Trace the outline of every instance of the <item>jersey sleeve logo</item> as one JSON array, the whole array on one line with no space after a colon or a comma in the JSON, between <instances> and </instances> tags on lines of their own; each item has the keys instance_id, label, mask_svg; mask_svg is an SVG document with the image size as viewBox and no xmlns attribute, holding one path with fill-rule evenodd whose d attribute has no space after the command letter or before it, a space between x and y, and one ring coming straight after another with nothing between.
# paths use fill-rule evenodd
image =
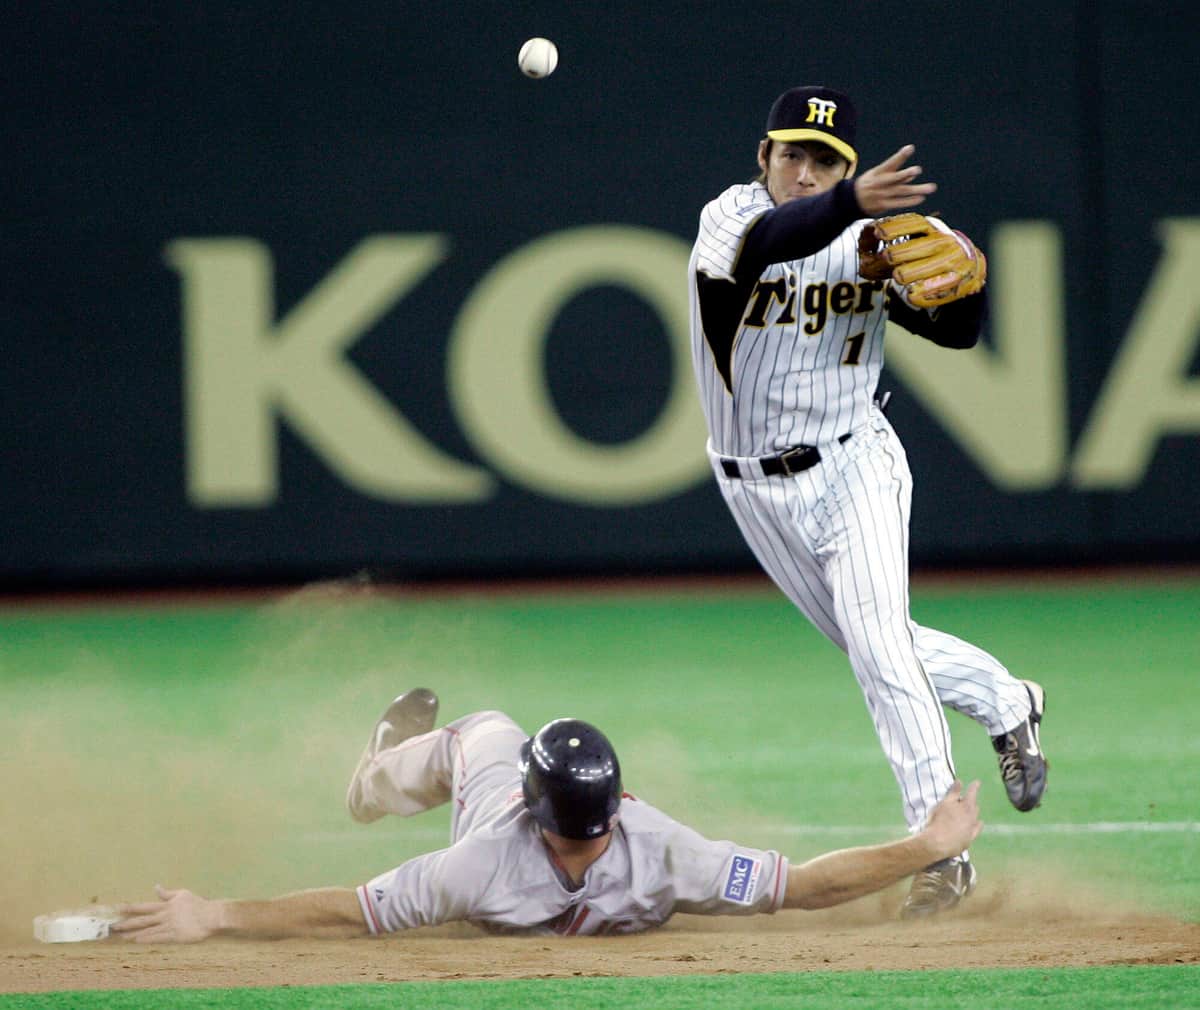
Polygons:
<instances>
[{"instance_id":1,"label":"jersey sleeve logo","mask_svg":"<svg viewBox=\"0 0 1200 1010\"><path fill-rule=\"evenodd\" d=\"M763 860L735 852L730 865L723 890L723 897L727 900L740 904L749 905L753 902Z\"/></svg>"}]
</instances>

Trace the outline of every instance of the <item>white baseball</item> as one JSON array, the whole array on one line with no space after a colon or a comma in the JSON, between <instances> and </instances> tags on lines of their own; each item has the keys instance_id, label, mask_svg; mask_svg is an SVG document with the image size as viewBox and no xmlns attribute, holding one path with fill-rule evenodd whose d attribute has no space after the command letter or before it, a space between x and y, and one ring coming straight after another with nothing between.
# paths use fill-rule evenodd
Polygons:
<instances>
[{"instance_id":1,"label":"white baseball","mask_svg":"<svg viewBox=\"0 0 1200 1010\"><path fill-rule=\"evenodd\" d=\"M558 53L556 45L546 38L536 37L528 40L521 46L518 57L518 65L524 74L532 78L541 78L549 76L556 68L558 61Z\"/></svg>"}]
</instances>

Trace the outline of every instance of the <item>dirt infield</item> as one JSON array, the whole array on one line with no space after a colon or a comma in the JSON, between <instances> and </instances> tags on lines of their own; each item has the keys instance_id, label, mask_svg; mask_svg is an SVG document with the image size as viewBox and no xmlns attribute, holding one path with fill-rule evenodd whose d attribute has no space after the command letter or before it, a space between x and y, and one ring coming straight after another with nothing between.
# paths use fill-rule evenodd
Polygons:
<instances>
[{"instance_id":1,"label":"dirt infield","mask_svg":"<svg viewBox=\"0 0 1200 1010\"><path fill-rule=\"evenodd\" d=\"M423 930L376 940L243 942L221 940L190 946L140 946L124 941L52 945L11 941L0 948L0 992L36 992L84 989L261 986L458 979L499 979L857 970L1200 964L1200 924L1107 908L1093 898L1056 896L1045 888L981 887L965 909L936 921L913 925L894 919L897 892L826 913L789 912L749 919L678 917L664 929L638 936L599 938L493 938L467 926Z\"/></svg>"}]
</instances>

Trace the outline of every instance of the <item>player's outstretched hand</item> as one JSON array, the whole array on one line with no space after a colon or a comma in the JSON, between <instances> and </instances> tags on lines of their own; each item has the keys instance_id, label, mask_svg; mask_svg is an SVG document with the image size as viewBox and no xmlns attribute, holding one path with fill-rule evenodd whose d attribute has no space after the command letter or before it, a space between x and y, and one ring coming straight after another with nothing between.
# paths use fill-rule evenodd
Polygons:
<instances>
[{"instance_id":1,"label":"player's outstretched hand","mask_svg":"<svg viewBox=\"0 0 1200 1010\"><path fill-rule=\"evenodd\" d=\"M916 206L924 202L927 196L935 192L938 186L931 182L919 183L915 181L922 171L920 166L904 166L916 149L912 144L904 146L882 162L864 172L854 180L855 195L861 209L867 216L876 217L895 210Z\"/></svg>"},{"instance_id":2,"label":"player's outstretched hand","mask_svg":"<svg viewBox=\"0 0 1200 1010\"><path fill-rule=\"evenodd\" d=\"M218 902L207 900L185 889L172 890L156 885L159 901L121 905L117 910L123 917L110 927L111 931L139 943L192 943L202 941L213 935L219 927L219 911Z\"/></svg>"},{"instance_id":3,"label":"player's outstretched hand","mask_svg":"<svg viewBox=\"0 0 1200 1010\"><path fill-rule=\"evenodd\" d=\"M961 781L956 780L946 795L933 810L922 833L930 846L936 853L933 861L958 855L965 851L982 830L983 824L980 819L977 795L981 783L977 780L973 781L965 790Z\"/></svg>"}]
</instances>

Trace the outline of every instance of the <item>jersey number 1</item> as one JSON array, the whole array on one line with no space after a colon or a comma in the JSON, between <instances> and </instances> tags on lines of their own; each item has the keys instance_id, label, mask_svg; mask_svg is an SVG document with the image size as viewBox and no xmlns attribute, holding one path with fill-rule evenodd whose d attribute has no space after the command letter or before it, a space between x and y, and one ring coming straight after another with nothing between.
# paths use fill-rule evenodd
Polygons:
<instances>
[{"instance_id":1,"label":"jersey number 1","mask_svg":"<svg viewBox=\"0 0 1200 1010\"><path fill-rule=\"evenodd\" d=\"M865 331L848 337L847 340L848 348L846 356L842 362L846 365L858 365L860 362L860 358L866 334Z\"/></svg>"}]
</instances>

